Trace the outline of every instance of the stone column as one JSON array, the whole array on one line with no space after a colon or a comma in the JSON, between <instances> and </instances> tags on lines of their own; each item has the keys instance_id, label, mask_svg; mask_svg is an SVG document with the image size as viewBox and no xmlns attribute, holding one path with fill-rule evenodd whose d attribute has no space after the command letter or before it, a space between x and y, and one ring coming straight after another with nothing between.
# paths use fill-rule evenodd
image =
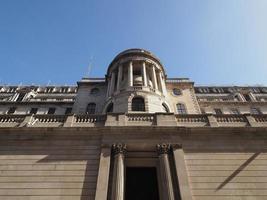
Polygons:
<instances>
[{"instance_id":1,"label":"stone column","mask_svg":"<svg viewBox=\"0 0 267 200\"><path fill-rule=\"evenodd\" d=\"M170 164L169 161L170 145L168 144L158 144L157 146L157 150L159 157L160 168L162 181L163 194L164 200L175 200L173 186L171 174Z\"/></svg>"},{"instance_id":2,"label":"stone column","mask_svg":"<svg viewBox=\"0 0 267 200\"><path fill-rule=\"evenodd\" d=\"M118 74L117 87L116 89L118 93L120 90L120 83L122 78L123 68L122 67L124 66L120 65L119 67Z\"/></svg>"},{"instance_id":3,"label":"stone column","mask_svg":"<svg viewBox=\"0 0 267 200\"><path fill-rule=\"evenodd\" d=\"M128 86L131 87L133 86L133 65L132 61L129 62L128 71Z\"/></svg>"},{"instance_id":4,"label":"stone column","mask_svg":"<svg viewBox=\"0 0 267 200\"><path fill-rule=\"evenodd\" d=\"M154 89L158 90L157 78L156 75L155 66L153 65L151 69L152 69L152 80L154 88Z\"/></svg>"},{"instance_id":5,"label":"stone column","mask_svg":"<svg viewBox=\"0 0 267 200\"><path fill-rule=\"evenodd\" d=\"M163 82L161 74L162 73L158 71L157 73L156 71L156 75L159 81L159 86L158 86L160 91L163 93Z\"/></svg>"},{"instance_id":6,"label":"stone column","mask_svg":"<svg viewBox=\"0 0 267 200\"><path fill-rule=\"evenodd\" d=\"M146 69L146 65L145 61L143 61L142 66L142 74L143 84L146 88L147 84L147 78Z\"/></svg>"},{"instance_id":7,"label":"stone column","mask_svg":"<svg viewBox=\"0 0 267 200\"><path fill-rule=\"evenodd\" d=\"M107 76L108 85L107 90L107 97L111 96L110 95L110 87L111 85L110 78L111 77Z\"/></svg>"},{"instance_id":8,"label":"stone column","mask_svg":"<svg viewBox=\"0 0 267 200\"><path fill-rule=\"evenodd\" d=\"M110 163L111 149L109 145L102 145L101 150L99 167L98 174L96 191L95 200L100 200L107 199L108 193L109 174L110 172Z\"/></svg>"},{"instance_id":9,"label":"stone column","mask_svg":"<svg viewBox=\"0 0 267 200\"><path fill-rule=\"evenodd\" d=\"M115 72L112 72L111 77L111 84L109 94L112 95L114 91L115 87L115 76L116 76Z\"/></svg>"},{"instance_id":10,"label":"stone column","mask_svg":"<svg viewBox=\"0 0 267 200\"><path fill-rule=\"evenodd\" d=\"M162 91L164 95L167 95L167 90L165 82L165 78L163 72L162 73L161 71L160 76L162 83Z\"/></svg>"},{"instance_id":11,"label":"stone column","mask_svg":"<svg viewBox=\"0 0 267 200\"><path fill-rule=\"evenodd\" d=\"M184 152L182 146L179 144L173 144L172 146L174 158L174 162L176 171L177 178L177 182L179 186L177 189L179 189L180 193L181 200L191 200L193 199L192 196L189 183L188 177L185 160L184 156Z\"/></svg>"},{"instance_id":12,"label":"stone column","mask_svg":"<svg viewBox=\"0 0 267 200\"><path fill-rule=\"evenodd\" d=\"M125 177L124 176L125 174L124 157L126 150L126 145L124 144L113 144L112 148L114 156L114 163L113 174L112 189L112 193L111 200L124 200L125 181Z\"/></svg>"}]
</instances>

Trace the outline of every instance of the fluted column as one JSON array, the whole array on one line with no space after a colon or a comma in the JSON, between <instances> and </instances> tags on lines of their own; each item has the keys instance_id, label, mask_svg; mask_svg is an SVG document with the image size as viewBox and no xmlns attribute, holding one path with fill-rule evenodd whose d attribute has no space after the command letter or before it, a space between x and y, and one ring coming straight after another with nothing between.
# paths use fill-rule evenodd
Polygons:
<instances>
[{"instance_id":1,"label":"fluted column","mask_svg":"<svg viewBox=\"0 0 267 200\"><path fill-rule=\"evenodd\" d=\"M130 63L129 61L128 72L128 86L131 87L133 86L133 65L132 60Z\"/></svg>"},{"instance_id":2,"label":"fluted column","mask_svg":"<svg viewBox=\"0 0 267 200\"><path fill-rule=\"evenodd\" d=\"M112 95L114 91L115 87L115 76L116 76L115 72L112 72L111 77L111 83L110 90L109 94Z\"/></svg>"},{"instance_id":3,"label":"fluted column","mask_svg":"<svg viewBox=\"0 0 267 200\"><path fill-rule=\"evenodd\" d=\"M126 151L126 145L124 144L114 144L112 147L113 152L114 156L114 163L113 174L112 189L112 193L111 200L124 200L125 184L125 176L124 178L125 172L124 159L124 155Z\"/></svg>"},{"instance_id":4,"label":"fluted column","mask_svg":"<svg viewBox=\"0 0 267 200\"><path fill-rule=\"evenodd\" d=\"M154 89L158 90L158 87L156 73L155 67L153 64L152 69L152 80L154 88Z\"/></svg>"},{"instance_id":5,"label":"fluted column","mask_svg":"<svg viewBox=\"0 0 267 200\"><path fill-rule=\"evenodd\" d=\"M147 86L147 78L146 69L146 65L145 61L143 61L142 66L142 73L143 85L146 86Z\"/></svg>"},{"instance_id":6,"label":"fluted column","mask_svg":"<svg viewBox=\"0 0 267 200\"><path fill-rule=\"evenodd\" d=\"M119 91L120 91L120 84L122 77L122 73L123 69L121 64L119 67L118 74L117 86L116 90Z\"/></svg>"},{"instance_id":7,"label":"fluted column","mask_svg":"<svg viewBox=\"0 0 267 200\"><path fill-rule=\"evenodd\" d=\"M169 144L158 144L157 146L157 150L159 157L160 168L162 181L163 193L164 194L163 196L164 200L175 200L173 187L172 180L170 166L169 160L170 146Z\"/></svg>"}]
</instances>

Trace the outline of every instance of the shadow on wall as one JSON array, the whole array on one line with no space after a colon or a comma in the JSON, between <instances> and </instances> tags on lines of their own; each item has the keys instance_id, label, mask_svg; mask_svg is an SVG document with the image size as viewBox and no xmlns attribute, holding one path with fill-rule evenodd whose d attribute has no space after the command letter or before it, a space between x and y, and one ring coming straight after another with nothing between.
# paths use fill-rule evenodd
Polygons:
<instances>
[{"instance_id":1,"label":"shadow on wall","mask_svg":"<svg viewBox=\"0 0 267 200\"><path fill-rule=\"evenodd\" d=\"M241 172L254 160L255 160L258 155L260 155L260 152L257 152L255 153L245 162L237 169L224 181L216 188L216 192L217 191L221 189L233 179Z\"/></svg>"},{"instance_id":2,"label":"shadow on wall","mask_svg":"<svg viewBox=\"0 0 267 200\"><path fill-rule=\"evenodd\" d=\"M0 195L4 198L5 195L15 198L17 196L27 196L32 199L37 199L42 196L49 200L60 199L64 196L71 198L74 200L83 200L94 199L98 172L100 151L100 140L95 138L97 136L84 136L78 134L68 139L63 134L60 136L53 136L49 139L45 138L41 139L39 138L35 140L30 139L24 140L18 139L0 140L0 157L1 161L0 168L1 172L0 177L1 186L5 183L4 187L0 187ZM5 192L7 188L10 188L9 193ZM11 180L6 179L9 176ZM2 136L8 134L0 134ZM48 188L50 192L46 192Z\"/></svg>"}]
</instances>

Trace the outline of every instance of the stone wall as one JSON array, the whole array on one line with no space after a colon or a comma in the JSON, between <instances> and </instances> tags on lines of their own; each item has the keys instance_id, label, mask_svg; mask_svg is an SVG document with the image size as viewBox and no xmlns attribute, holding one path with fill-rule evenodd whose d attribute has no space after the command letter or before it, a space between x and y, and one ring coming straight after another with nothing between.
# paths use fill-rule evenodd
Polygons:
<instances>
[{"instance_id":1,"label":"stone wall","mask_svg":"<svg viewBox=\"0 0 267 200\"><path fill-rule=\"evenodd\" d=\"M17 132L1 131L0 142L0 199L11 200L64 200L83 200L94 199L98 170L100 149L99 148L99 137L93 136L86 136L82 133L62 133L47 131L35 131L30 133L26 132Z\"/></svg>"}]
</instances>

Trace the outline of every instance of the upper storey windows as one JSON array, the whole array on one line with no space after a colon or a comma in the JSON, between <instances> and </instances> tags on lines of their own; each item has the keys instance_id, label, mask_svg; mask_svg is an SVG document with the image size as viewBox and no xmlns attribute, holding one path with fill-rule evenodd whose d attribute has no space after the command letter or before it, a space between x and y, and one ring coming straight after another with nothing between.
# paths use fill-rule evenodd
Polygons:
<instances>
[{"instance_id":1,"label":"upper storey windows","mask_svg":"<svg viewBox=\"0 0 267 200\"><path fill-rule=\"evenodd\" d=\"M86 114L95 114L96 110L96 104L94 103L90 103L87 105Z\"/></svg>"},{"instance_id":2,"label":"upper storey windows","mask_svg":"<svg viewBox=\"0 0 267 200\"><path fill-rule=\"evenodd\" d=\"M132 111L141 111L145 112L145 103L143 98L141 97L135 97L134 99L133 97L132 104Z\"/></svg>"},{"instance_id":3,"label":"upper storey windows","mask_svg":"<svg viewBox=\"0 0 267 200\"><path fill-rule=\"evenodd\" d=\"M177 110L177 113L180 114L187 114L186 106L184 104L180 103L179 102L176 106Z\"/></svg>"}]
</instances>

